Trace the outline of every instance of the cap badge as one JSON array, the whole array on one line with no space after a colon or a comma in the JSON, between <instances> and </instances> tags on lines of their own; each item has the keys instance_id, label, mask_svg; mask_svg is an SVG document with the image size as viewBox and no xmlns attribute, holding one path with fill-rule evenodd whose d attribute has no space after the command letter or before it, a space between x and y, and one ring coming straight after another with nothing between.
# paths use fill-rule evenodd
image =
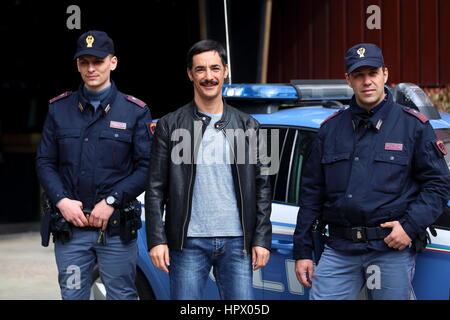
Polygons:
<instances>
[{"instance_id":1,"label":"cap badge","mask_svg":"<svg viewBox=\"0 0 450 320\"><path fill-rule=\"evenodd\" d=\"M86 38L87 47L90 48L92 48L93 43L95 39L94 38L92 35L88 35Z\"/></svg>"},{"instance_id":2,"label":"cap badge","mask_svg":"<svg viewBox=\"0 0 450 320\"><path fill-rule=\"evenodd\" d=\"M357 52L359 56L359 58L364 58L365 56L364 57L366 49L362 47L358 49Z\"/></svg>"}]
</instances>

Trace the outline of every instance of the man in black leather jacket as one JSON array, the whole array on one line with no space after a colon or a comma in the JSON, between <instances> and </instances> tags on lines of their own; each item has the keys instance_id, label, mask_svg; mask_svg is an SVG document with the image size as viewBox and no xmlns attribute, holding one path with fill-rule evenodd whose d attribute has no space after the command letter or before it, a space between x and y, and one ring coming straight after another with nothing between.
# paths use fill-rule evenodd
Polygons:
<instances>
[{"instance_id":1,"label":"man in black leather jacket","mask_svg":"<svg viewBox=\"0 0 450 320\"><path fill-rule=\"evenodd\" d=\"M159 120L154 133L148 184L145 196L147 242L153 264L158 268L169 273L172 299L202 299L209 272L212 266L221 299L253 299L252 272L266 265L269 259L271 243L271 191L269 177L259 159L255 142L260 148L263 144L258 140L259 124L254 118L226 104L222 97L222 87L228 72L225 49L218 43L211 40L204 40L197 43L189 50L187 58L187 72L194 88L194 100L176 111L168 114Z\"/></svg>"}]
</instances>

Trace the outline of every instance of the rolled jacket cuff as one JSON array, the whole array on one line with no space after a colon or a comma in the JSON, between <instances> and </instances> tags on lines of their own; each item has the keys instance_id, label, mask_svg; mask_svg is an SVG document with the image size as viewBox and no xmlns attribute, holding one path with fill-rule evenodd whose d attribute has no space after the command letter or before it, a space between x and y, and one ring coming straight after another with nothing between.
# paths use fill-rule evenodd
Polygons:
<instances>
[{"instance_id":1,"label":"rolled jacket cuff","mask_svg":"<svg viewBox=\"0 0 450 320\"><path fill-rule=\"evenodd\" d=\"M410 238L412 240L413 240L417 237L419 232L415 229L413 225L406 219L402 220L400 222L404 230Z\"/></svg>"}]
</instances>

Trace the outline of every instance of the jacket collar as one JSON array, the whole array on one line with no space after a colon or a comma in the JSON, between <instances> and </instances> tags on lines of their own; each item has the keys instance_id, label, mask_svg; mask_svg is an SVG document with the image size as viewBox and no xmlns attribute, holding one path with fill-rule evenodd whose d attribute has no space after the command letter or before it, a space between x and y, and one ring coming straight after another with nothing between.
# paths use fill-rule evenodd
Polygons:
<instances>
[{"instance_id":1,"label":"jacket collar","mask_svg":"<svg viewBox=\"0 0 450 320\"><path fill-rule=\"evenodd\" d=\"M386 87L385 90L385 97L382 102L381 102L371 110L369 112L357 105L354 95L352 98L350 105L350 110L352 114L352 121L357 128L361 121L367 121L371 127L378 131L379 131L384 122L392 108L393 100L392 94L390 92Z\"/></svg>"},{"instance_id":2,"label":"jacket collar","mask_svg":"<svg viewBox=\"0 0 450 320\"><path fill-rule=\"evenodd\" d=\"M222 98L224 109L223 107L223 111L222 116L220 120L216 122L215 127L217 130L221 130L226 127L230 120L230 106L226 103L224 99ZM202 121L206 126L210 123L211 117L200 112L194 100L190 103L191 112L192 110L192 115L195 121Z\"/></svg>"},{"instance_id":3,"label":"jacket collar","mask_svg":"<svg viewBox=\"0 0 450 320\"><path fill-rule=\"evenodd\" d=\"M117 88L114 82L111 79L111 87L107 96L104 98L99 106L105 113L108 113L117 94ZM86 105L90 103L89 102L88 100L84 95L83 91L84 83L81 83L78 90L78 108L82 113L86 109Z\"/></svg>"}]
</instances>

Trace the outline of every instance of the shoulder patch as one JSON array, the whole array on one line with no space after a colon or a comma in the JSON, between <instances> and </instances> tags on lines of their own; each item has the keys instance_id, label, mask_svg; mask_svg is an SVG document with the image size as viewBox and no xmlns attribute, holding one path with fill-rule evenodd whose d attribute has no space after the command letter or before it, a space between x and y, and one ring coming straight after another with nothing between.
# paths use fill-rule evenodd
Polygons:
<instances>
[{"instance_id":1,"label":"shoulder patch","mask_svg":"<svg viewBox=\"0 0 450 320\"><path fill-rule=\"evenodd\" d=\"M437 140L436 143L436 145L438 149L444 156L448 154L446 147L443 141L441 140Z\"/></svg>"},{"instance_id":2,"label":"shoulder patch","mask_svg":"<svg viewBox=\"0 0 450 320\"><path fill-rule=\"evenodd\" d=\"M129 101L135 104L141 108L143 108L148 105L144 102L138 99L133 96L129 95L125 95L125 98Z\"/></svg>"},{"instance_id":3,"label":"shoulder patch","mask_svg":"<svg viewBox=\"0 0 450 320\"><path fill-rule=\"evenodd\" d=\"M323 121L321 122L320 126L321 126L327 122L328 121L340 114L345 110L342 109L340 110L336 112L335 112L328 117Z\"/></svg>"},{"instance_id":4,"label":"shoulder patch","mask_svg":"<svg viewBox=\"0 0 450 320\"><path fill-rule=\"evenodd\" d=\"M50 104L55 102L61 99L68 97L73 92L69 91L67 91L49 100L49 102Z\"/></svg>"},{"instance_id":5,"label":"shoulder patch","mask_svg":"<svg viewBox=\"0 0 450 320\"><path fill-rule=\"evenodd\" d=\"M427 123L429 121L428 118L416 110L412 108L406 107L401 108L407 113L417 118L423 123Z\"/></svg>"}]
</instances>

